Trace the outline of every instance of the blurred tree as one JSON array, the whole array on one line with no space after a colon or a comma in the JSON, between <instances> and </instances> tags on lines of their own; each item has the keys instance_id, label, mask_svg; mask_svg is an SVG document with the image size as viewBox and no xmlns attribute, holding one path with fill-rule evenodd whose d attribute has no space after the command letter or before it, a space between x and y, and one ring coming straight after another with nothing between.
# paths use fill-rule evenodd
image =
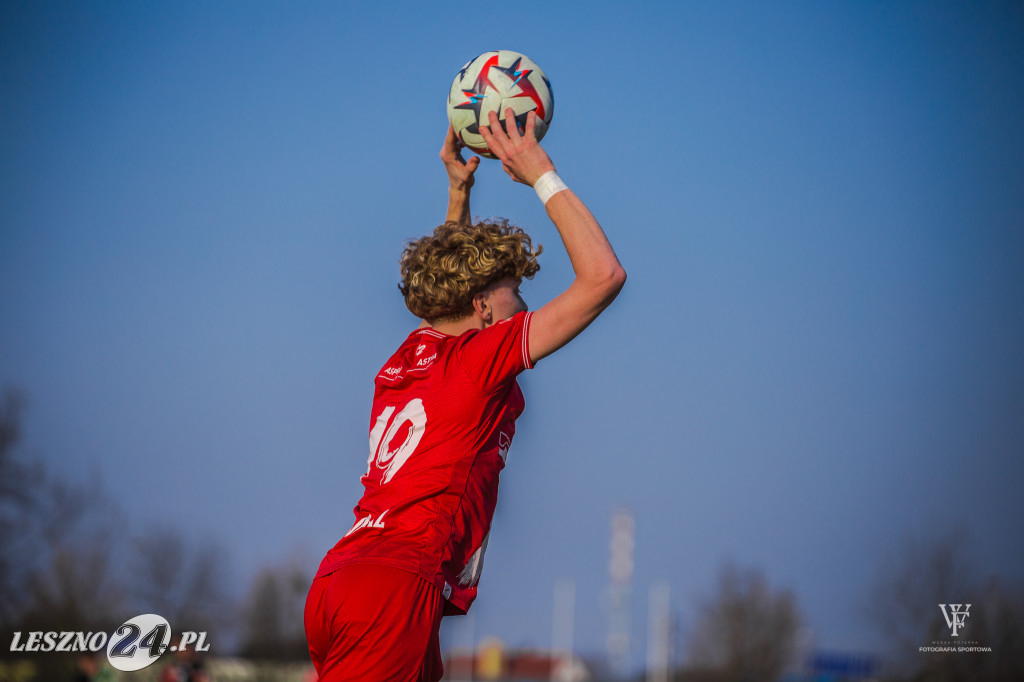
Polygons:
<instances>
[{"instance_id":1,"label":"blurred tree","mask_svg":"<svg viewBox=\"0 0 1024 682\"><path fill-rule=\"evenodd\" d=\"M189 631L208 631L210 640L218 639L214 633L220 633L233 622L234 605L227 589L226 550L212 540L190 542L177 528L164 524L153 524L133 539L131 544L129 590L137 607L166 617L174 632Z\"/></svg>"},{"instance_id":2,"label":"blurred tree","mask_svg":"<svg viewBox=\"0 0 1024 682\"><path fill-rule=\"evenodd\" d=\"M1024 680L1024 592L1018 583L1016 589L1009 589L997 578L992 578L982 593L982 597L977 605L972 608L972 625L976 627L975 631L969 633L973 640L992 648L992 654L982 654L980 660L963 659L963 663L969 664L972 674L963 679L974 681L1007 682Z\"/></svg>"},{"instance_id":3,"label":"blurred tree","mask_svg":"<svg viewBox=\"0 0 1024 682\"><path fill-rule=\"evenodd\" d=\"M725 682L767 682L778 679L794 653L797 635L802 620L793 595L785 590L773 591L761 573L755 570L741 570L730 564L720 571L717 595L702 605L689 648L690 676L696 675Z\"/></svg>"},{"instance_id":4,"label":"blurred tree","mask_svg":"<svg viewBox=\"0 0 1024 682\"><path fill-rule=\"evenodd\" d=\"M154 525L133 537L126 517L106 493L95 473L84 481L72 483L48 474L41 460L23 455L20 446L25 398L21 392L8 388L0 398L0 641L10 642L12 631L111 631L130 617L151 611L166 617L175 631L208 631L207 643L218 640L214 633L232 623L232 601L226 588L226 551L214 541L190 542L173 526ZM37 672L44 679L60 678L74 668L74 660L54 654L43 659ZM0 646L0 658L18 657Z\"/></svg>"},{"instance_id":5,"label":"blurred tree","mask_svg":"<svg viewBox=\"0 0 1024 682\"><path fill-rule=\"evenodd\" d=\"M21 422L25 401L23 394L13 389L6 389L0 399L0 627L4 627L13 621L23 605L23 584L24 572L20 565L19 557L23 555L25 540L33 509L37 506L39 486L34 483L40 478L40 466L27 460L19 452L18 446L21 439Z\"/></svg>"},{"instance_id":6,"label":"blurred tree","mask_svg":"<svg viewBox=\"0 0 1024 682\"><path fill-rule=\"evenodd\" d=\"M893 653L892 662L901 670L912 670L920 659L918 648L933 641L948 638L948 632L938 604L966 598L969 594L970 572L962 550L966 537L962 530L951 530L940 536L924 537L907 535L882 561L868 611L869 617Z\"/></svg>"},{"instance_id":7,"label":"blurred tree","mask_svg":"<svg viewBox=\"0 0 1024 682\"><path fill-rule=\"evenodd\" d=\"M116 555L119 544L119 515L94 476L84 484L70 484L48 474L39 459L22 456L19 447L25 398L21 392L8 389L0 400L0 641L11 642L13 631L109 631L125 619L120 611L120 594ZM68 679L75 668L75 655L55 653L29 661L38 679ZM22 655L0 646L0 658L16 658Z\"/></svg>"},{"instance_id":8,"label":"blurred tree","mask_svg":"<svg viewBox=\"0 0 1024 682\"><path fill-rule=\"evenodd\" d=\"M247 599L244 611L245 633L241 655L258 659L295 660L308 661L309 657L303 622L303 612L311 578L308 572L301 568L298 560L276 567L265 568L257 576Z\"/></svg>"},{"instance_id":9,"label":"blurred tree","mask_svg":"<svg viewBox=\"0 0 1024 682\"><path fill-rule=\"evenodd\" d=\"M968 534L960 528L937 535L906 537L882 564L868 615L883 636L889 650L889 671L892 679L931 680L938 682L1006 682L1024 680L1024 592L1019 584L1009 589L996 576L981 581L968 559ZM953 638L939 604L970 603L969 615L957 638ZM974 642L978 646L991 648L991 653L920 652L919 647L948 643Z\"/></svg>"},{"instance_id":10,"label":"blurred tree","mask_svg":"<svg viewBox=\"0 0 1024 682\"><path fill-rule=\"evenodd\" d=\"M118 541L117 512L94 476L87 482L76 485L48 476L41 462L21 455L18 450L25 399L20 391L7 389L0 403L0 573L0 626L9 628L16 623L42 629L47 626L79 629L102 625L117 617L118 593L112 559Z\"/></svg>"},{"instance_id":11,"label":"blurred tree","mask_svg":"<svg viewBox=\"0 0 1024 682\"><path fill-rule=\"evenodd\" d=\"M38 630L105 629L124 621L118 553L121 542L120 516L116 506L106 495L94 474L86 484L72 485L57 480L45 482L43 500L39 507L38 526L32 530L40 538L35 543L36 556L23 558L23 563L31 569L25 581L26 608L21 617L22 623Z\"/></svg>"}]
</instances>

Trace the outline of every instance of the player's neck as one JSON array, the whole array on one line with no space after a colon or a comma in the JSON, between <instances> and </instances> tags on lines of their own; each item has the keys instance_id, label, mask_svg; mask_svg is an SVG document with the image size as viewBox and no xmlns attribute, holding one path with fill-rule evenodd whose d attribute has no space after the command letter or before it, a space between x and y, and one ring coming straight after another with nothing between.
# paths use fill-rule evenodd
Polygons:
<instances>
[{"instance_id":1,"label":"player's neck","mask_svg":"<svg viewBox=\"0 0 1024 682\"><path fill-rule=\"evenodd\" d=\"M420 328L431 328L443 334L454 336L458 336L469 330L477 330L485 328L486 325L481 317L475 314L471 314L458 320L442 322L432 325L424 319L421 323Z\"/></svg>"}]
</instances>

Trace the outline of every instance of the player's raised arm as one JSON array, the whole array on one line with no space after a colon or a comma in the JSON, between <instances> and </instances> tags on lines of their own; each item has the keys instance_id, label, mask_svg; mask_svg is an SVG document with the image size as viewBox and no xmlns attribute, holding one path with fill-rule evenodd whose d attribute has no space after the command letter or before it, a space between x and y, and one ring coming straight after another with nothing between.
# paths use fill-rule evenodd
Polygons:
<instances>
[{"instance_id":1,"label":"player's raised arm","mask_svg":"<svg viewBox=\"0 0 1024 682\"><path fill-rule=\"evenodd\" d=\"M480 158L475 156L466 161L463 157L461 151L462 146L451 125L449 125L446 137L440 155L449 178L449 196L446 222L452 221L464 224L470 223L470 191L474 183L474 174L480 162Z\"/></svg>"},{"instance_id":2,"label":"player's raised arm","mask_svg":"<svg viewBox=\"0 0 1024 682\"><path fill-rule=\"evenodd\" d=\"M548 215L558 230L571 262L575 275L574 280L564 292L535 312L531 320L528 338L531 360L537 361L564 346L590 324L615 298L625 282L626 275L601 227L582 201L558 179L552 161L537 141L534 131L536 116L532 110L528 115L524 131L520 132L515 122L514 113L510 108L506 113L507 130L503 130L494 111L490 115L490 127L481 126L480 131L489 148L502 162L504 171L516 181L534 187L544 200Z\"/></svg>"}]
</instances>

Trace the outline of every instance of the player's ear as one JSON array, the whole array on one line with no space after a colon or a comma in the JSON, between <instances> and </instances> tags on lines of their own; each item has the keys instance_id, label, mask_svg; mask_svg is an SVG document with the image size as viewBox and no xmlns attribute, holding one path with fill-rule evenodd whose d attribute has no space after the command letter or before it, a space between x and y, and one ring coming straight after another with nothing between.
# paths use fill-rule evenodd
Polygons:
<instances>
[{"instance_id":1,"label":"player's ear","mask_svg":"<svg viewBox=\"0 0 1024 682\"><path fill-rule=\"evenodd\" d=\"M486 297L485 293L481 292L474 295L472 302L474 312L486 322L490 322L492 315L491 309Z\"/></svg>"}]
</instances>

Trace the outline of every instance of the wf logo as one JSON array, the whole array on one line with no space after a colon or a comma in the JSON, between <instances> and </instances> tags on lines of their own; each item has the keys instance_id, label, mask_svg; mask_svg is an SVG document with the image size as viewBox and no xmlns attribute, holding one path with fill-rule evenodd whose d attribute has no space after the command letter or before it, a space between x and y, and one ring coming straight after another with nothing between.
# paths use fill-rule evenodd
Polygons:
<instances>
[{"instance_id":1,"label":"wf logo","mask_svg":"<svg viewBox=\"0 0 1024 682\"><path fill-rule=\"evenodd\" d=\"M971 604L949 604L949 611L947 612L947 604L939 604L948 627L951 629L951 633L954 637L958 636L957 629L965 626L965 620L969 615L969 611ZM960 607L964 607L962 611Z\"/></svg>"}]
</instances>

